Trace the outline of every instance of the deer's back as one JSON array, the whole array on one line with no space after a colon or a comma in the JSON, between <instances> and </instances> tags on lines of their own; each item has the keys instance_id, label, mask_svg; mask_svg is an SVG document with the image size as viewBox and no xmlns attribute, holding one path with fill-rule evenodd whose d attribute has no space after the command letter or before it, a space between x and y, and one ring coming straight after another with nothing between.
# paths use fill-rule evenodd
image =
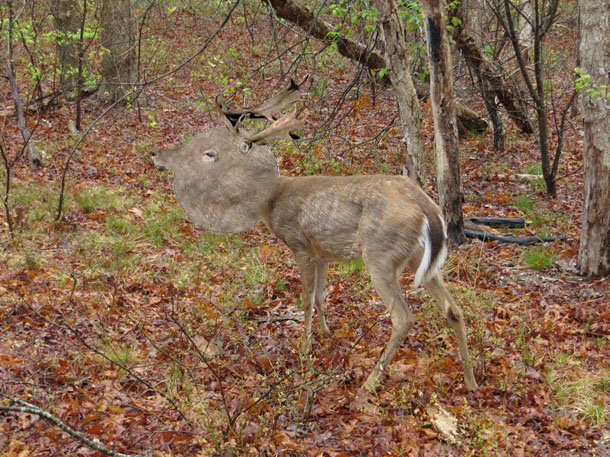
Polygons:
<instances>
[{"instance_id":1,"label":"deer's back","mask_svg":"<svg viewBox=\"0 0 610 457\"><path fill-rule=\"evenodd\" d=\"M336 261L362 258L366 252L376 252L397 264L402 264L411 254L421 234L425 218L432 220L440 215L438 208L430 198L412 181L405 177L382 175L341 177L319 176L303 177L279 177L264 218L271 230L295 252L305 252L314 257L326 261Z\"/></svg>"}]
</instances>

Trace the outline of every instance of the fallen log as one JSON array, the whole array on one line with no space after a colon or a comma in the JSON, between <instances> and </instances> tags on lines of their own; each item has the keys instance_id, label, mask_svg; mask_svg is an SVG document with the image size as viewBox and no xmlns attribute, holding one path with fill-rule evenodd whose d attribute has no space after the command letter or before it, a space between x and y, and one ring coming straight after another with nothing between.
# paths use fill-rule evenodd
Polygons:
<instances>
[{"instance_id":1,"label":"fallen log","mask_svg":"<svg viewBox=\"0 0 610 457\"><path fill-rule=\"evenodd\" d=\"M492 217L477 217L473 216L466 219L475 224L488 226L492 227L513 228L525 228L525 218L519 217L508 217L504 218Z\"/></svg>"},{"instance_id":2,"label":"fallen log","mask_svg":"<svg viewBox=\"0 0 610 457\"><path fill-rule=\"evenodd\" d=\"M525 245L543 242L551 242L560 240L564 241L569 239L566 237L543 237L533 236L519 237L504 235L498 235L485 232L481 232L469 230L464 230L466 236L470 238L475 238L484 241L498 241L506 243L513 243Z\"/></svg>"}]
</instances>

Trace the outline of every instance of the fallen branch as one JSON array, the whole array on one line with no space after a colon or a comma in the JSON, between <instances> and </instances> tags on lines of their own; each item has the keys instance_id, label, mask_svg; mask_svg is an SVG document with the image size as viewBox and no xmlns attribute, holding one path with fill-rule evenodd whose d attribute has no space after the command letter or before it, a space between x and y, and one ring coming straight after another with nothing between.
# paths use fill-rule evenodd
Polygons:
<instances>
[{"instance_id":1,"label":"fallen branch","mask_svg":"<svg viewBox=\"0 0 610 457\"><path fill-rule=\"evenodd\" d=\"M4 396L10 400L10 404L6 406L0 406L0 411L6 411L24 413L34 414L54 424L75 438L89 447L112 457L145 457L138 454L125 454L113 451L98 443L88 438L83 434L73 429L58 418L40 407L16 398L4 395ZM23 406L12 406L16 403Z\"/></svg>"},{"instance_id":2,"label":"fallen branch","mask_svg":"<svg viewBox=\"0 0 610 457\"><path fill-rule=\"evenodd\" d=\"M465 235L470 238L475 238L484 241L498 241L508 243L524 244L522 245L544 242L551 242L560 240L562 241L569 239L566 237L561 237L557 238L553 237L541 237L535 236L519 237L503 235L499 235L483 232L468 230L464 230Z\"/></svg>"},{"instance_id":3,"label":"fallen branch","mask_svg":"<svg viewBox=\"0 0 610 457\"><path fill-rule=\"evenodd\" d=\"M482 225L486 225L492 227L520 228L525 228L525 218L518 217L514 218L509 217L507 218L481 217L470 217L466 220L475 224Z\"/></svg>"},{"instance_id":4,"label":"fallen branch","mask_svg":"<svg viewBox=\"0 0 610 457\"><path fill-rule=\"evenodd\" d=\"M252 320L260 323L279 322L286 321L303 322L304 318L302 315L281 315L277 316L273 316L253 317L246 317L247 320Z\"/></svg>"}]
</instances>

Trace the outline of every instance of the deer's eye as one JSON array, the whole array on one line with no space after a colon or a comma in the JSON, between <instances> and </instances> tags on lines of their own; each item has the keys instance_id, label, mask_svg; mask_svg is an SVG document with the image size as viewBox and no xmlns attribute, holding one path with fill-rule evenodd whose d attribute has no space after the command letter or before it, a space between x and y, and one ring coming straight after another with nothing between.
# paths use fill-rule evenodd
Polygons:
<instances>
[{"instance_id":1,"label":"deer's eye","mask_svg":"<svg viewBox=\"0 0 610 457\"><path fill-rule=\"evenodd\" d=\"M251 146L251 145L245 142L241 142L239 146L239 148L240 152L244 154L248 152Z\"/></svg>"},{"instance_id":2,"label":"deer's eye","mask_svg":"<svg viewBox=\"0 0 610 457\"><path fill-rule=\"evenodd\" d=\"M216 162L218 159L218 155L217 151L213 150L208 150L204 152L202 157L205 162Z\"/></svg>"}]
</instances>

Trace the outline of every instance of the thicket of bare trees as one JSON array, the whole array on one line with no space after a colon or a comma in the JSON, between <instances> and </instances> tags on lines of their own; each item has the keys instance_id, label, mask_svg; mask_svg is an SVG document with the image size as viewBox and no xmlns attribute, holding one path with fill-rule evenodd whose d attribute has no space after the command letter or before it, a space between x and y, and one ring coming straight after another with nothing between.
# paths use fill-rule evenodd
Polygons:
<instances>
[{"instance_id":1,"label":"thicket of bare trees","mask_svg":"<svg viewBox=\"0 0 610 457\"><path fill-rule=\"evenodd\" d=\"M578 94L571 83L558 88L549 75L559 66L574 63L546 52L545 38L555 25L574 23L576 16L573 2L562 3L557 0L470 0L457 3L440 2L438 6L447 12L445 22L452 35L451 54L452 60L442 71L447 78L462 58L472 77L473 86L480 94L494 132L494 148L503 150L505 125L509 121L525 134L532 134L539 149L541 169L549 195L555 197L561 173L561 157L564 133L570 124L571 107ZM40 164L41 158L26 118L37 102L39 110L57 100L57 93L75 102L75 130L81 130L81 100L95 91L100 102L111 103L120 100L138 85L138 15L155 4L139 5L137 15L127 0L62 0L48 3L6 2L2 10L4 21L3 37L6 47L7 75L15 103L15 112L30 162ZM295 24L304 35L303 43L290 51L296 55L291 71L296 71L300 57L294 52L298 47L307 53L314 42L335 48L338 53L351 59L359 66L359 79L367 76L373 84L392 84L402 123L405 172L423 184L428 180L421 166L424 154L419 100L432 96L433 109L440 101L456 107L435 118L440 123L444 117L447 125L465 126L470 118L480 122L448 92L441 96L428 90L430 77L435 82L435 69L422 59L427 27L417 4L398 1L372 1L302 2L295 0L243 1L245 6L268 12L273 22ZM446 190L439 184L441 201L453 201L452 210L445 209L445 215L455 229L452 238L456 244L463 240L460 218L462 195L459 182L459 162L456 141L455 152L446 161L438 160L443 155L437 151L437 180L450 168L457 178L450 180ZM31 72L36 84L27 96L19 92L12 55L15 44L23 46L31 62ZM42 22L37 25L36 20L50 13L55 32L53 36L57 64L53 74L48 74L50 65L33 49L50 35L40 34ZM436 142L450 144L453 127L437 133ZM591 47L583 36L579 52L584 53ZM487 123L480 124L472 129L481 132ZM450 91L452 84L449 80L445 86Z\"/></svg>"}]
</instances>

